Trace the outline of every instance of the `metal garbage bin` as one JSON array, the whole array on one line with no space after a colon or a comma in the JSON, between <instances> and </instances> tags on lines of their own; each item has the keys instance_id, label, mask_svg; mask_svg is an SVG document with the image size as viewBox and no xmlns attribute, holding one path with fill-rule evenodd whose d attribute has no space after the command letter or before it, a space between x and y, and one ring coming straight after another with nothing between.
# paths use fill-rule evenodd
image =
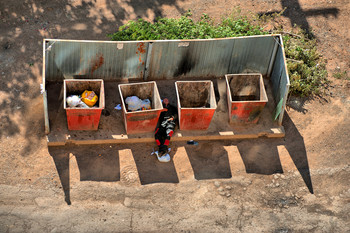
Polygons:
<instances>
[{"instance_id":1,"label":"metal garbage bin","mask_svg":"<svg viewBox=\"0 0 350 233\"><path fill-rule=\"evenodd\" d=\"M250 74L229 74L225 75L227 90L227 99L229 111L229 123L257 123L263 109L268 101L267 95L265 89L263 79L261 74L257 73Z\"/></svg>"},{"instance_id":2,"label":"metal garbage bin","mask_svg":"<svg viewBox=\"0 0 350 233\"><path fill-rule=\"evenodd\" d=\"M105 106L105 102L104 83L102 79L65 79L64 82L64 108L66 112L68 127L69 130L97 130L99 124L101 113ZM98 96L98 100L94 107L89 108L75 107L71 107L67 106L67 97L71 95L80 95L86 90L94 91L97 96Z\"/></svg>"},{"instance_id":3,"label":"metal garbage bin","mask_svg":"<svg viewBox=\"0 0 350 233\"><path fill-rule=\"evenodd\" d=\"M154 132L160 115L163 110L163 107L156 83L153 81L149 82L136 83L122 84L118 85L122 106L123 115L126 133L129 134L141 133L150 132ZM131 96L136 96L143 100L148 98L151 102L151 110L146 110L128 111L125 99Z\"/></svg>"},{"instance_id":4,"label":"metal garbage bin","mask_svg":"<svg viewBox=\"0 0 350 233\"><path fill-rule=\"evenodd\" d=\"M177 100L179 120L179 126L180 130L206 130L209 126L216 109L217 105L216 104L215 96L213 84L211 81L176 81L175 84L177 96Z\"/></svg>"}]
</instances>

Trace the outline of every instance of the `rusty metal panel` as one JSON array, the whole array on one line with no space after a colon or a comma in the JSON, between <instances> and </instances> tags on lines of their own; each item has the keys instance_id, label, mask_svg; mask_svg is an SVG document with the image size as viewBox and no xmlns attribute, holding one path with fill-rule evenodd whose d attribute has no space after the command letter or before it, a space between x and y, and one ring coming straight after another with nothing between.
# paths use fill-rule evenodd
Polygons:
<instances>
[{"instance_id":1,"label":"rusty metal panel","mask_svg":"<svg viewBox=\"0 0 350 233\"><path fill-rule=\"evenodd\" d=\"M152 44L152 52L148 62L149 62L146 79L152 80L176 78L207 77L218 77L226 74L230 63L230 59L234 41L233 39L210 39L206 40L186 40L164 41L157 41Z\"/></svg>"},{"instance_id":2,"label":"rusty metal panel","mask_svg":"<svg viewBox=\"0 0 350 233\"><path fill-rule=\"evenodd\" d=\"M88 41L51 40L46 40L47 46L50 49L46 49L46 56L48 61L47 68L46 80L51 81L60 81L65 78L102 78L105 80L115 80L123 78L136 79L142 79L144 74L148 43L146 42L110 42Z\"/></svg>"},{"instance_id":3,"label":"rusty metal panel","mask_svg":"<svg viewBox=\"0 0 350 233\"><path fill-rule=\"evenodd\" d=\"M274 37L276 37L272 35L270 36L244 37L239 38L235 38L234 48L233 48L231 61L228 73L232 74L245 73L257 72L263 74L261 75L266 75L268 71L268 67L270 62L274 47L275 43L276 43Z\"/></svg>"}]
</instances>

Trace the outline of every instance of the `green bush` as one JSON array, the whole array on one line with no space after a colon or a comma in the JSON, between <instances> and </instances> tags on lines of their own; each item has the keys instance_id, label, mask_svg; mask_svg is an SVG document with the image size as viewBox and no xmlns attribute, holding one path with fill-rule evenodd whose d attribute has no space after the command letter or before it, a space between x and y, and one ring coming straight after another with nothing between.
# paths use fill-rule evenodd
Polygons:
<instances>
[{"instance_id":1,"label":"green bush","mask_svg":"<svg viewBox=\"0 0 350 233\"><path fill-rule=\"evenodd\" d=\"M208 15L204 14L198 22L196 22L190 18L191 14L190 11L178 19L166 18L158 18L153 24L140 18L136 21L130 21L126 24L120 27L118 31L115 33L108 35L112 40L117 41L144 40L154 40L177 39L200 39L219 38L243 36L267 34L267 32L264 32L260 26L251 24L247 17L241 17L236 20L233 15L222 20L219 24L215 25L212 19Z\"/></svg>"},{"instance_id":2,"label":"green bush","mask_svg":"<svg viewBox=\"0 0 350 233\"><path fill-rule=\"evenodd\" d=\"M267 24L280 15L279 13L272 16L252 17L242 16L239 10L229 16L224 18L217 24L205 13L199 21L194 21L191 17L190 11L178 19L166 18L159 18L153 23L140 19L136 21L130 21L126 24L120 27L117 32L108 35L113 41L148 40L185 39L201 39L218 38L260 35L271 33L281 33L283 36L284 46L287 59L287 65L291 83L290 94L298 96L309 96L315 94L321 94L322 87L328 83L325 65L317 51L315 39L308 39L307 35L300 29L295 28L298 32L297 34L285 33L280 29L267 32L263 29Z\"/></svg>"},{"instance_id":3,"label":"green bush","mask_svg":"<svg viewBox=\"0 0 350 233\"><path fill-rule=\"evenodd\" d=\"M292 95L299 96L309 96L314 94L318 95L322 94L322 90L329 82L327 78L328 74L324 62L317 51L316 44L316 39L308 39L306 35L302 30L298 29L298 33L292 36L288 35L283 35L283 39L286 57L287 61L288 73L291 81L290 92Z\"/></svg>"}]
</instances>

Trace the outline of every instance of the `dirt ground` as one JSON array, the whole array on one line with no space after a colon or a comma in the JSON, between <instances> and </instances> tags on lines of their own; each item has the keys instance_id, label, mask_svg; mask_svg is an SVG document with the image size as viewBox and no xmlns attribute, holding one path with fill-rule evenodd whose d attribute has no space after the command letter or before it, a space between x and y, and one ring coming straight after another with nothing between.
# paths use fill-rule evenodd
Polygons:
<instances>
[{"instance_id":1,"label":"dirt ground","mask_svg":"<svg viewBox=\"0 0 350 233\"><path fill-rule=\"evenodd\" d=\"M342 0L265 0L247 1L239 0L149 1L133 0L125 1L97 0L27 1L0 1L0 165L0 232L281 232L350 232L350 145L349 141L350 123L350 83L346 80L339 80L331 78L333 71L350 71L350 37L348 25L350 21L350 2ZM155 144L52 147L48 148L44 131L43 106L40 92L43 38L108 40L105 35L116 30L116 26L139 17L152 20L157 16L177 17L191 8L195 19L205 12L218 19L239 5L243 12L268 13L279 11L287 7L280 22L286 31L294 24L300 24L306 30L313 29L313 33L319 42L319 50L327 61L327 66L332 83L323 97L309 100L291 99L283 122L286 132L285 139L267 139L236 141L200 141L198 147L178 142L172 144L172 162L163 165L148 154Z\"/></svg>"}]
</instances>

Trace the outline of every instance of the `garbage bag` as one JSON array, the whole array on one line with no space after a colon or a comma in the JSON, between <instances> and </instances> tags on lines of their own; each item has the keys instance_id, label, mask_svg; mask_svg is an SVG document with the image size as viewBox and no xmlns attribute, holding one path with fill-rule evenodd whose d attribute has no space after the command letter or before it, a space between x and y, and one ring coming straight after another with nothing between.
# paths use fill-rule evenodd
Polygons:
<instances>
[{"instance_id":1,"label":"garbage bag","mask_svg":"<svg viewBox=\"0 0 350 233\"><path fill-rule=\"evenodd\" d=\"M151 109L151 103L149 99L144 99L143 101L142 99L141 108L143 110L147 110Z\"/></svg>"},{"instance_id":2,"label":"garbage bag","mask_svg":"<svg viewBox=\"0 0 350 233\"><path fill-rule=\"evenodd\" d=\"M125 99L125 103L128 105L127 108L130 111L135 111L141 109L142 100L136 96L130 96Z\"/></svg>"},{"instance_id":3,"label":"garbage bag","mask_svg":"<svg viewBox=\"0 0 350 233\"><path fill-rule=\"evenodd\" d=\"M79 96L77 95L73 95L66 98L68 99L66 100L69 107L77 107L81 102L81 100Z\"/></svg>"}]
</instances>

